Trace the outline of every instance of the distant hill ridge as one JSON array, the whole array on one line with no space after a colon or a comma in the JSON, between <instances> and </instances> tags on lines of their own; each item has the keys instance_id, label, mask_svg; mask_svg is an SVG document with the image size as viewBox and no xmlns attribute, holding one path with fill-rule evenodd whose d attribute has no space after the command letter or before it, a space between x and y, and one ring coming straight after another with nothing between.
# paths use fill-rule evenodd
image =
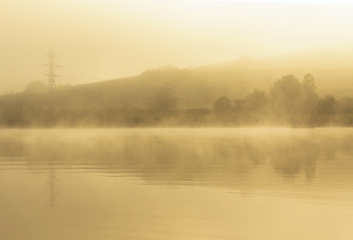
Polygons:
<instances>
[{"instance_id":1,"label":"distant hill ridge","mask_svg":"<svg viewBox=\"0 0 353 240\"><path fill-rule=\"evenodd\" d=\"M240 57L238 60L186 69L181 69L170 66L163 67L156 69L149 69L143 72L138 76L116 79L77 86L78 91L84 91L84 89L96 96L103 94L100 98L109 99L119 104L127 103L134 105L143 106L152 89L164 83L170 83L175 87L179 100L179 106L182 108L187 108L210 107L219 96L226 96L232 99L240 99L245 97L252 89L257 88L268 92L273 82L285 75L292 74L300 80L301 80L306 73L312 73L315 78L318 93L322 95L327 94L333 94L338 98L353 97L353 54L330 51L321 51L301 52L286 54L260 59L254 59L245 55Z\"/></svg>"},{"instance_id":2,"label":"distant hill ridge","mask_svg":"<svg viewBox=\"0 0 353 240\"><path fill-rule=\"evenodd\" d=\"M285 75L292 74L301 81L306 73L311 73L315 78L317 91L320 95L331 94L338 98L353 97L353 51L336 51L332 49L325 51L305 51L259 59L255 59L247 56L242 56L237 60L191 68L182 69L171 66L167 66L154 69L149 69L136 76L110 80L61 88L54 94L49 95L45 101L68 106L89 105L107 105L122 106L127 105L145 107L153 89L165 83L169 83L174 87L177 94L179 108L209 108L220 96L225 96L232 100L242 99L255 88L269 92L273 82ZM33 104L42 104L39 96L25 101L33 101Z\"/></svg>"}]
</instances>

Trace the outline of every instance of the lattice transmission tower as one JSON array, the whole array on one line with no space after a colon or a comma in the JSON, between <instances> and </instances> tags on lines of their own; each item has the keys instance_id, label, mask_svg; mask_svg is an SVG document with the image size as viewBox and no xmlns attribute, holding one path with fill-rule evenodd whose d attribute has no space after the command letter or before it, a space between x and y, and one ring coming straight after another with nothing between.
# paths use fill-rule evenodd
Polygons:
<instances>
[{"instance_id":1,"label":"lattice transmission tower","mask_svg":"<svg viewBox=\"0 0 353 240\"><path fill-rule=\"evenodd\" d=\"M47 181L49 188L49 201L47 205L51 207L57 206L56 205L56 197L58 193L57 190L57 179L55 162L52 159L51 162L49 164L49 168L48 181Z\"/></svg>"},{"instance_id":2,"label":"lattice transmission tower","mask_svg":"<svg viewBox=\"0 0 353 240\"><path fill-rule=\"evenodd\" d=\"M60 76L55 73L55 68L58 67L63 67L55 64L54 63L54 58L55 58L58 56L53 53L52 47L50 44L50 51L46 56L50 57L49 58L49 64L44 64L44 66L48 66L49 67L48 74L44 75L47 76L48 76L48 83L47 87L48 91L54 91L56 88L56 76Z\"/></svg>"}]
</instances>

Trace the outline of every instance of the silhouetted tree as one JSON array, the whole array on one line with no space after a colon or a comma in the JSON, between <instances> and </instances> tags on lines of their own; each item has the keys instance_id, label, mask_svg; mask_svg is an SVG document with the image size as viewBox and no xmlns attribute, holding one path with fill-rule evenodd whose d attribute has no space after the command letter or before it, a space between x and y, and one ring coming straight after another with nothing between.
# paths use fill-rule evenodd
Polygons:
<instances>
[{"instance_id":1,"label":"silhouetted tree","mask_svg":"<svg viewBox=\"0 0 353 240\"><path fill-rule=\"evenodd\" d=\"M353 114L353 98L349 97L345 98L344 98L340 100L340 112L343 114Z\"/></svg>"},{"instance_id":2,"label":"silhouetted tree","mask_svg":"<svg viewBox=\"0 0 353 240\"><path fill-rule=\"evenodd\" d=\"M213 112L214 116L217 123L221 123L223 125L233 125L234 123L235 112L234 111L234 106L231 101L228 97L223 96L223 97L218 98L214 104L213 105Z\"/></svg>"},{"instance_id":3,"label":"silhouetted tree","mask_svg":"<svg viewBox=\"0 0 353 240\"><path fill-rule=\"evenodd\" d=\"M268 99L264 91L262 91L258 89L254 89L253 91L246 96L244 100L238 100L234 101L235 111L237 114L237 120L238 120L247 124L254 124L262 122L264 122L265 118L265 114L267 113Z\"/></svg>"},{"instance_id":4,"label":"silhouetted tree","mask_svg":"<svg viewBox=\"0 0 353 240\"><path fill-rule=\"evenodd\" d=\"M336 113L337 103L334 97L330 95L326 95L325 97L319 99L316 108L314 112L314 117L315 125L320 126L326 125L329 124L332 118L335 114Z\"/></svg>"},{"instance_id":5,"label":"silhouetted tree","mask_svg":"<svg viewBox=\"0 0 353 240\"><path fill-rule=\"evenodd\" d=\"M245 99L246 103L246 107L249 111L256 112L262 112L266 110L268 102L268 99L265 93L265 91L262 91L258 89L254 89L253 92L248 94Z\"/></svg>"},{"instance_id":6,"label":"silhouetted tree","mask_svg":"<svg viewBox=\"0 0 353 240\"><path fill-rule=\"evenodd\" d=\"M217 99L213 106L213 109L216 114L224 114L232 112L233 108L232 101L231 103L230 99L224 96Z\"/></svg>"},{"instance_id":7,"label":"silhouetted tree","mask_svg":"<svg viewBox=\"0 0 353 240\"><path fill-rule=\"evenodd\" d=\"M326 95L325 97L319 100L317 107L317 114L323 115L327 115L331 116L335 114L336 102L335 97L331 95Z\"/></svg>"},{"instance_id":8,"label":"silhouetted tree","mask_svg":"<svg viewBox=\"0 0 353 240\"><path fill-rule=\"evenodd\" d=\"M304 76L304 79L302 83L302 87L304 94L310 94L315 93L316 89L315 82L315 80L312 74L310 73L309 73Z\"/></svg>"},{"instance_id":9,"label":"silhouetted tree","mask_svg":"<svg viewBox=\"0 0 353 240\"><path fill-rule=\"evenodd\" d=\"M40 81L34 81L30 83L25 87L27 87L26 92L32 94L41 94L47 92L47 85L44 83Z\"/></svg>"},{"instance_id":10,"label":"silhouetted tree","mask_svg":"<svg viewBox=\"0 0 353 240\"><path fill-rule=\"evenodd\" d=\"M152 95L149 101L148 106L150 110L156 113L163 114L167 114L176 109L177 107L177 98L176 93L174 88L171 84L167 83L160 86L159 86L152 90Z\"/></svg>"},{"instance_id":11,"label":"silhouetted tree","mask_svg":"<svg viewBox=\"0 0 353 240\"><path fill-rule=\"evenodd\" d=\"M316 92L315 80L312 74L309 73L304 76L304 80L301 84L302 93L302 97L300 109L300 112L303 123L306 124L312 125L314 124L313 119L313 115L315 111L315 109L319 100L319 96Z\"/></svg>"},{"instance_id":12,"label":"silhouetted tree","mask_svg":"<svg viewBox=\"0 0 353 240\"><path fill-rule=\"evenodd\" d=\"M299 107L302 96L301 85L299 82L299 80L292 75L287 75L274 82L272 87L270 91L270 101L272 110L276 117L287 120L292 123L296 123L298 121L297 118Z\"/></svg>"}]
</instances>

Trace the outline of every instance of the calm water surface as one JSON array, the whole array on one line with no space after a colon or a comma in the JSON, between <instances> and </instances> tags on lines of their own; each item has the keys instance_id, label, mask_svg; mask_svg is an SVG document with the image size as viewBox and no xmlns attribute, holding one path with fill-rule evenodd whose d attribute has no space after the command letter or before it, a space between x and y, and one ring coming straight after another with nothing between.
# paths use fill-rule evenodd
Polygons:
<instances>
[{"instance_id":1,"label":"calm water surface","mask_svg":"<svg viewBox=\"0 0 353 240\"><path fill-rule=\"evenodd\" d=\"M203 239L269 239L274 240L353 239L353 129L224 129L121 129L0 130L0 239L9 240L16 239L61 239L69 240L74 239Z\"/></svg>"}]
</instances>

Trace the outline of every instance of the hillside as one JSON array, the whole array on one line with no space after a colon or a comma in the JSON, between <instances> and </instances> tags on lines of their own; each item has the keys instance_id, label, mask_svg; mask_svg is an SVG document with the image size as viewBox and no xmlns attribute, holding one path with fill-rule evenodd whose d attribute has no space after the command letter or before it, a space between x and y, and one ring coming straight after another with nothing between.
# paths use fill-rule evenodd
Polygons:
<instances>
[{"instance_id":1,"label":"hillside","mask_svg":"<svg viewBox=\"0 0 353 240\"><path fill-rule=\"evenodd\" d=\"M251 91L255 88L268 92L273 82L285 75L292 74L301 80L305 74L310 72L314 75L317 87L317 91L320 95L331 94L338 98L353 97L353 67L353 52L346 51L342 52L327 49L324 51L306 51L276 56L268 58L258 59L254 59L244 56L235 61L216 64L187 69L180 69L169 66L156 69L149 69L137 76L129 78L118 79L76 86L73 91L78 96L70 96L73 98L86 98L88 102L96 101L106 104L116 103L117 104L126 104L144 106L151 93L151 90L164 83L169 83L174 86L178 96L180 108L190 108L209 107L221 96L226 96L232 99L242 99Z\"/></svg>"},{"instance_id":2,"label":"hillside","mask_svg":"<svg viewBox=\"0 0 353 240\"><path fill-rule=\"evenodd\" d=\"M299 52L259 59L254 59L244 56L234 61L186 69L181 69L170 66L154 69L148 69L137 76L79 85L59 89L53 94L34 95L30 97L26 94L18 94L3 96L2 98L16 99L19 103L23 100L26 104L39 105L58 105L71 107L87 105L98 107L102 105L119 107L127 105L132 106L145 107L151 95L153 89L165 83L169 83L174 87L177 94L179 108L209 108L220 96L226 96L233 100L243 98L255 88L268 92L273 82L285 75L292 74L301 81L306 73L312 73L315 78L318 95L332 94L338 99L353 96L353 50L340 51L333 49L324 49Z\"/></svg>"},{"instance_id":3,"label":"hillside","mask_svg":"<svg viewBox=\"0 0 353 240\"><path fill-rule=\"evenodd\" d=\"M136 76L73 86L66 86L49 93L45 91L45 84L37 82L30 85L34 88L20 93L0 96L0 127L75 127L79 126L90 127L138 127L161 126L240 126L258 125L301 126L307 127L320 126L353 126L353 91L351 82L353 75L350 67L352 54L347 54L345 59L334 60L331 55L325 58L321 51L319 55L302 52L263 59L254 59L244 56L235 61L192 68L182 69L170 66L147 70ZM275 94L268 98L268 93L273 86ZM304 85L303 78L309 71ZM325 96L330 94L335 96Z\"/></svg>"}]
</instances>

